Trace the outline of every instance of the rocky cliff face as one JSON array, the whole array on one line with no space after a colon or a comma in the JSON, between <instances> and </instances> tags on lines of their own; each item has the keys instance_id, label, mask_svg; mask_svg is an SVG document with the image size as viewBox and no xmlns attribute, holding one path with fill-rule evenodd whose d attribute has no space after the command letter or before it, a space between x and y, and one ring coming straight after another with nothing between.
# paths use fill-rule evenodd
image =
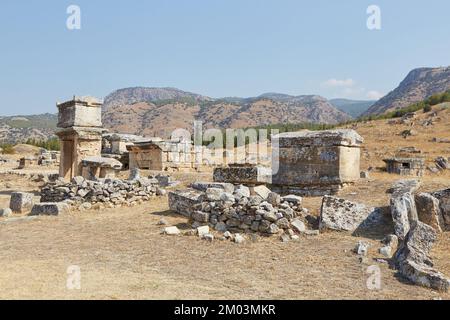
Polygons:
<instances>
[{"instance_id":1,"label":"rocky cliff face","mask_svg":"<svg viewBox=\"0 0 450 320\"><path fill-rule=\"evenodd\" d=\"M405 79L400 83L399 87L381 99L366 111L363 115L379 114L403 108L417 102L422 101L434 94L444 92L450 89L450 67L442 67L440 68L421 68L411 71Z\"/></svg>"},{"instance_id":2,"label":"rocky cliff face","mask_svg":"<svg viewBox=\"0 0 450 320\"><path fill-rule=\"evenodd\" d=\"M173 130L178 128L191 129L194 120L202 120L205 128L244 128L270 124L311 122L318 123L336 123L348 120L350 116L332 106L325 98L318 96L292 96L281 94L269 93L253 98L234 98L212 99L201 95L184 92L176 89L133 88L116 91L105 99L103 121L105 126L112 131L142 135L168 137Z\"/></svg>"}]
</instances>

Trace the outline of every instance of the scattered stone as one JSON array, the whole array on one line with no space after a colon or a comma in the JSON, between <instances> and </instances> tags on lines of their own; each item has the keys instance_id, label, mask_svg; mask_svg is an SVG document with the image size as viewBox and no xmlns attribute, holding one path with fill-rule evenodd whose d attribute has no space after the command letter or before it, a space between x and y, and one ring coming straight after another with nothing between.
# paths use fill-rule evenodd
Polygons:
<instances>
[{"instance_id":1,"label":"scattered stone","mask_svg":"<svg viewBox=\"0 0 450 320\"><path fill-rule=\"evenodd\" d=\"M267 201L268 202L273 206L279 206L281 203L281 196L278 194L274 192L270 192L268 196Z\"/></svg>"},{"instance_id":2,"label":"scattered stone","mask_svg":"<svg viewBox=\"0 0 450 320\"><path fill-rule=\"evenodd\" d=\"M163 218L162 217L158 223L158 225L168 225L168 223L166 219Z\"/></svg>"},{"instance_id":3,"label":"scattered stone","mask_svg":"<svg viewBox=\"0 0 450 320\"><path fill-rule=\"evenodd\" d=\"M305 225L302 221L298 219L293 219L295 220L291 221L291 225L295 231L299 232L300 233L304 233L306 231L306 227Z\"/></svg>"},{"instance_id":4,"label":"scattered stone","mask_svg":"<svg viewBox=\"0 0 450 320\"><path fill-rule=\"evenodd\" d=\"M284 242L285 243L290 241L291 239L292 238L288 235L284 233L280 236L281 243L282 242Z\"/></svg>"},{"instance_id":5,"label":"scattered stone","mask_svg":"<svg viewBox=\"0 0 450 320\"><path fill-rule=\"evenodd\" d=\"M360 178L363 179L369 179L370 177L370 173L367 171L361 171L360 174Z\"/></svg>"},{"instance_id":6,"label":"scattered stone","mask_svg":"<svg viewBox=\"0 0 450 320\"><path fill-rule=\"evenodd\" d=\"M379 252L380 254L387 258L391 258L392 257L392 253L393 253L392 247L388 246L385 246L381 248L380 247Z\"/></svg>"},{"instance_id":7,"label":"scattered stone","mask_svg":"<svg viewBox=\"0 0 450 320\"><path fill-rule=\"evenodd\" d=\"M164 230L164 234L169 235L180 235L181 233L179 229L175 226L171 226L173 227L166 227Z\"/></svg>"},{"instance_id":8,"label":"scattered stone","mask_svg":"<svg viewBox=\"0 0 450 320\"><path fill-rule=\"evenodd\" d=\"M361 241L360 240L355 248L355 253L361 256L367 256L368 250L370 246L367 242Z\"/></svg>"},{"instance_id":9,"label":"scattered stone","mask_svg":"<svg viewBox=\"0 0 450 320\"><path fill-rule=\"evenodd\" d=\"M92 204L88 202L84 202L86 203L82 203L79 207L79 210L82 211L90 210L92 208Z\"/></svg>"},{"instance_id":10,"label":"scattered stone","mask_svg":"<svg viewBox=\"0 0 450 320\"><path fill-rule=\"evenodd\" d=\"M3 208L5 209L0 209L0 217L8 217L12 215L12 210L9 208Z\"/></svg>"},{"instance_id":11,"label":"scattered stone","mask_svg":"<svg viewBox=\"0 0 450 320\"><path fill-rule=\"evenodd\" d=\"M305 230L303 233L308 236L316 236L320 235L320 231L318 230Z\"/></svg>"},{"instance_id":12,"label":"scattered stone","mask_svg":"<svg viewBox=\"0 0 450 320\"><path fill-rule=\"evenodd\" d=\"M234 237L234 242L238 244L241 244L245 242L245 238L239 234L235 234Z\"/></svg>"},{"instance_id":13,"label":"scattered stone","mask_svg":"<svg viewBox=\"0 0 450 320\"><path fill-rule=\"evenodd\" d=\"M356 203L346 200L330 196L325 196L322 203L321 212L319 223L319 229L329 229L339 231L354 231L358 228L364 225L371 225L379 223L380 219L382 219L382 211L378 208L368 207L362 204Z\"/></svg>"},{"instance_id":14,"label":"scattered stone","mask_svg":"<svg viewBox=\"0 0 450 320\"><path fill-rule=\"evenodd\" d=\"M235 184L246 184L257 185L262 184L271 183L272 179L272 172L270 168L248 164L232 164L227 167L219 167L214 169L213 177L215 182L227 182Z\"/></svg>"},{"instance_id":15,"label":"scattered stone","mask_svg":"<svg viewBox=\"0 0 450 320\"><path fill-rule=\"evenodd\" d=\"M297 235L292 235L291 237L292 241L299 241L300 239L301 238Z\"/></svg>"},{"instance_id":16,"label":"scattered stone","mask_svg":"<svg viewBox=\"0 0 450 320\"><path fill-rule=\"evenodd\" d=\"M432 193L432 196L438 199L441 212L440 219L441 223L440 224L442 229L446 231L450 231L450 189L445 189L447 190L443 190Z\"/></svg>"},{"instance_id":17,"label":"scattered stone","mask_svg":"<svg viewBox=\"0 0 450 320\"><path fill-rule=\"evenodd\" d=\"M166 190L159 187L157 187L156 190L156 195L159 196L164 196L168 193L167 192Z\"/></svg>"},{"instance_id":18,"label":"scattered stone","mask_svg":"<svg viewBox=\"0 0 450 320\"><path fill-rule=\"evenodd\" d=\"M214 235L210 233L206 233L208 234L204 234L202 237L202 239L206 240L210 242L213 242L214 240Z\"/></svg>"},{"instance_id":19,"label":"scattered stone","mask_svg":"<svg viewBox=\"0 0 450 320\"><path fill-rule=\"evenodd\" d=\"M233 237L234 236L230 233L232 232L227 231L224 233L224 237L227 239L232 239Z\"/></svg>"},{"instance_id":20,"label":"scattered stone","mask_svg":"<svg viewBox=\"0 0 450 320\"><path fill-rule=\"evenodd\" d=\"M265 186L263 185L259 186L258 186L251 188L251 190L252 194L257 195L263 199L263 200L267 200L267 199L272 191Z\"/></svg>"},{"instance_id":21,"label":"scattered stone","mask_svg":"<svg viewBox=\"0 0 450 320\"><path fill-rule=\"evenodd\" d=\"M413 192L417 190L419 186L418 180L402 180L397 182L396 182L392 188L392 196L390 200L390 205L391 213L394 224L394 230L399 239L403 240L409 231L411 223L413 223L418 220L418 216Z\"/></svg>"},{"instance_id":22,"label":"scattered stone","mask_svg":"<svg viewBox=\"0 0 450 320\"><path fill-rule=\"evenodd\" d=\"M225 232L227 231L227 227L226 223L222 222L217 222L219 223L215 224L215 230L221 232Z\"/></svg>"},{"instance_id":23,"label":"scattered stone","mask_svg":"<svg viewBox=\"0 0 450 320\"><path fill-rule=\"evenodd\" d=\"M395 250L396 252L398 245L399 241L397 236L395 235L387 235L382 241L383 244L392 248L394 252Z\"/></svg>"},{"instance_id":24,"label":"scattered stone","mask_svg":"<svg viewBox=\"0 0 450 320\"><path fill-rule=\"evenodd\" d=\"M197 233L200 238L201 238L205 235L210 233L210 230L209 226L201 226L197 228Z\"/></svg>"},{"instance_id":25,"label":"scattered stone","mask_svg":"<svg viewBox=\"0 0 450 320\"><path fill-rule=\"evenodd\" d=\"M13 192L11 195L10 204L10 208L13 212L18 213L24 213L30 211L33 207L33 194L29 193L21 192Z\"/></svg>"},{"instance_id":26,"label":"scattered stone","mask_svg":"<svg viewBox=\"0 0 450 320\"><path fill-rule=\"evenodd\" d=\"M70 211L70 209L68 205L64 203L40 203L34 205L30 214L30 216L46 215L51 216L55 216L66 213Z\"/></svg>"}]
</instances>

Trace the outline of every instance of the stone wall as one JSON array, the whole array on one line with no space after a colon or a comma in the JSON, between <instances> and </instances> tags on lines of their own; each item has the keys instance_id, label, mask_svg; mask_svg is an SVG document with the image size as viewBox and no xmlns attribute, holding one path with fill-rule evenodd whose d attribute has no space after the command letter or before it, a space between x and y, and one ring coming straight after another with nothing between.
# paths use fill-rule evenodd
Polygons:
<instances>
[{"instance_id":1,"label":"stone wall","mask_svg":"<svg viewBox=\"0 0 450 320\"><path fill-rule=\"evenodd\" d=\"M41 202L65 202L73 206L77 206L84 203L96 204L98 203L110 206L134 205L147 201L156 196L165 194L165 190L159 186L158 180L154 179L142 178L135 180L99 179L96 181L87 180L81 177L75 177L69 184L61 180L51 183L47 183L41 190Z\"/></svg>"}]
</instances>

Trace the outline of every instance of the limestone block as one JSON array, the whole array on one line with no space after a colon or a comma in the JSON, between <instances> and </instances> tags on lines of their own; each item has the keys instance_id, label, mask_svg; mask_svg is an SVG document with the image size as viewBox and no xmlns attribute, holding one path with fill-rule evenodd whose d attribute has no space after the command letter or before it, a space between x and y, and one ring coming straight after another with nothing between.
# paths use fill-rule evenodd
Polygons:
<instances>
[{"instance_id":1,"label":"limestone block","mask_svg":"<svg viewBox=\"0 0 450 320\"><path fill-rule=\"evenodd\" d=\"M15 192L11 194L10 204L10 208L13 212L18 213L23 213L31 210L33 206L33 194L29 193L21 192Z\"/></svg>"},{"instance_id":2,"label":"limestone block","mask_svg":"<svg viewBox=\"0 0 450 320\"><path fill-rule=\"evenodd\" d=\"M201 203L201 200L203 193L200 191L192 189L180 191L172 191L168 193L169 205L170 209L176 212L185 216L190 217L193 213L195 211L194 206Z\"/></svg>"},{"instance_id":3,"label":"limestone block","mask_svg":"<svg viewBox=\"0 0 450 320\"><path fill-rule=\"evenodd\" d=\"M330 196L325 196L323 199L321 210L319 226L320 229L329 229L339 231L355 231L356 229L364 224L373 224L379 222L382 218L382 213L380 209L372 207L368 207L365 205Z\"/></svg>"},{"instance_id":4,"label":"limestone block","mask_svg":"<svg viewBox=\"0 0 450 320\"><path fill-rule=\"evenodd\" d=\"M226 182L236 184L248 184L253 185L264 184L268 184L272 182L272 172L270 168L259 166L232 166L228 167L223 167L215 168L214 171L213 178L215 182Z\"/></svg>"},{"instance_id":5,"label":"limestone block","mask_svg":"<svg viewBox=\"0 0 450 320\"><path fill-rule=\"evenodd\" d=\"M55 216L69 212L69 206L65 203L40 203L34 205L30 214L31 216L44 215Z\"/></svg>"}]
</instances>

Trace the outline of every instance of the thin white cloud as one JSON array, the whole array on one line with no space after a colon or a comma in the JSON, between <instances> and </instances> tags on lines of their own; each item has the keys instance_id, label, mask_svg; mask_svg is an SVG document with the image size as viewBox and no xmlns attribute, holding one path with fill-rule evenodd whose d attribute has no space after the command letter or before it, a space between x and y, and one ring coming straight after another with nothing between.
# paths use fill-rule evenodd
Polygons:
<instances>
[{"instance_id":1,"label":"thin white cloud","mask_svg":"<svg viewBox=\"0 0 450 320\"><path fill-rule=\"evenodd\" d=\"M372 91L368 91L366 96L367 96L368 99L373 100L378 100L380 99L385 95L383 94L382 93L375 90L370 90Z\"/></svg>"},{"instance_id":2,"label":"thin white cloud","mask_svg":"<svg viewBox=\"0 0 450 320\"><path fill-rule=\"evenodd\" d=\"M343 80L332 78L333 79L329 79L321 84L325 87L342 87L349 88L354 86L355 85L355 81L352 79L351 78L347 79L341 79Z\"/></svg>"}]
</instances>

